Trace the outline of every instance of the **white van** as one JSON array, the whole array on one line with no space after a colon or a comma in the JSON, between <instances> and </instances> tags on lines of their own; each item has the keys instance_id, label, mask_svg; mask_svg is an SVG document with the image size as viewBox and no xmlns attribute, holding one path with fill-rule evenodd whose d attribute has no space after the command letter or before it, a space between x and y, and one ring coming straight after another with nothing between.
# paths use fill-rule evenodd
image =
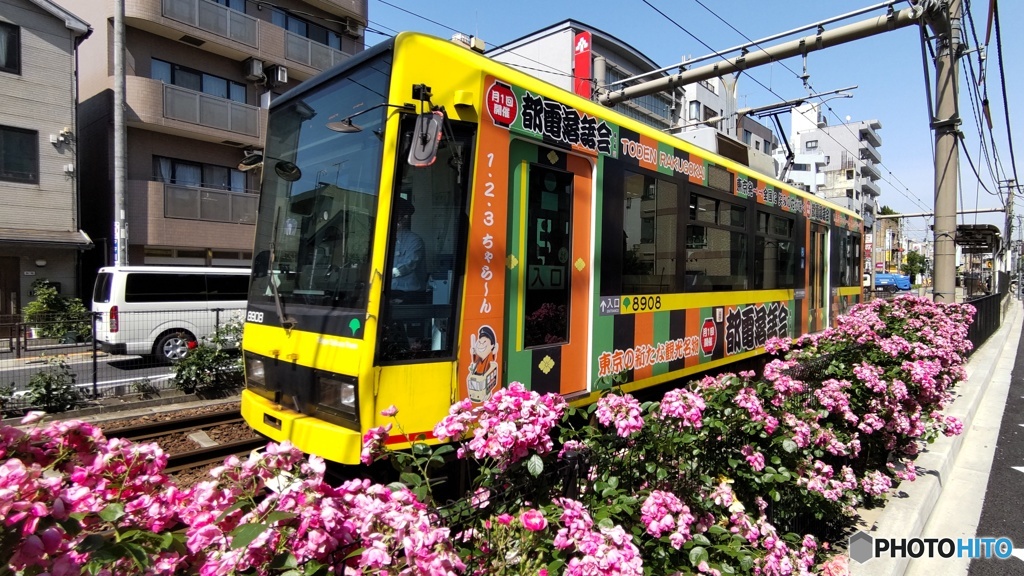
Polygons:
<instances>
[{"instance_id":1,"label":"white van","mask_svg":"<svg viewBox=\"0 0 1024 576\"><path fill-rule=\"evenodd\" d=\"M93 290L92 311L100 313L96 323L96 340L103 351L113 354L151 355L161 362L169 363L182 359L201 338L212 336L218 325L233 319L242 320L246 306L250 270L239 268L150 266L116 266L100 268Z\"/></svg>"}]
</instances>

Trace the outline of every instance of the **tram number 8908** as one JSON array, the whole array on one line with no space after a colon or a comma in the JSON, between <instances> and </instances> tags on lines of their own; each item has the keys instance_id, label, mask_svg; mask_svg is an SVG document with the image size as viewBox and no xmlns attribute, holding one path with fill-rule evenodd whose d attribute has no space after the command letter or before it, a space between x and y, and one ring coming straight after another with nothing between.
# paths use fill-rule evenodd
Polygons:
<instances>
[{"instance_id":1,"label":"tram number 8908","mask_svg":"<svg viewBox=\"0 0 1024 576\"><path fill-rule=\"evenodd\" d=\"M661 307L661 296L640 296L632 298L631 302L624 302L626 309L629 309L635 312L642 311L659 310Z\"/></svg>"}]
</instances>

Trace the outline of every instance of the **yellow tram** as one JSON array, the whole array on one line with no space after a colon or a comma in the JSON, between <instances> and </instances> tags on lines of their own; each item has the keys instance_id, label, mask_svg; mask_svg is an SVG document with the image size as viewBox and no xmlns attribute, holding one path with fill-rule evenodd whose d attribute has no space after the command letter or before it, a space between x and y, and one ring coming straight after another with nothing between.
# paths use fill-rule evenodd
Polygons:
<instances>
[{"instance_id":1,"label":"yellow tram","mask_svg":"<svg viewBox=\"0 0 1024 576\"><path fill-rule=\"evenodd\" d=\"M405 32L300 85L272 102L265 151L244 160L249 167L262 166L262 186L243 344L246 378L241 414L261 434L340 463L359 463L362 436L368 429L391 421L379 412L394 404L405 435L392 438L397 449L421 435L431 442L433 426L462 398L480 403L508 382L519 381L539 393L558 392L577 405L591 402L614 383L632 391L756 356L770 337L796 337L828 326L840 311L861 299L863 223L856 215L448 41Z\"/></svg>"}]
</instances>

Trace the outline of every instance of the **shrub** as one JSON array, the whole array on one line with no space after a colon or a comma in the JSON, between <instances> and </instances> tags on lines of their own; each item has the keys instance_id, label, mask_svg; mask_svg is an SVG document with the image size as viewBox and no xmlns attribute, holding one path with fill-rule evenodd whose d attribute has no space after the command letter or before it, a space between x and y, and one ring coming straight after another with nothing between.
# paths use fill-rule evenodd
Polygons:
<instances>
[{"instance_id":1,"label":"shrub","mask_svg":"<svg viewBox=\"0 0 1024 576\"><path fill-rule=\"evenodd\" d=\"M48 367L33 375L29 382L29 400L33 406L43 409L46 413L57 413L73 409L81 403L82 399L81 395L75 384L77 375L72 371L63 356L55 356L47 359Z\"/></svg>"},{"instance_id":2,"label":"shrub","mask_svg":"<svg viewBox=\"0 0 1024 576\"><path fill-rule=\"evenodd\" d=\"M219 327L211 337L201 342L172 367L174 374L176 387L186 393L194 393L198 392L216 394L227 392L235 389L242 384L242 360L238 351L241 346L242 324L238 319L232 319Z\"/></svg>"},{"instance_id":3,"label":"shrub","mask_svg":"<svg viewBox=\"0 0 1024 576\"><path fill-rule=\"evenodd\" d=\"M91 324L90 313L79 298L61 296L53 286L45 279L39 279L34 282L32 286L36 299L28 303L23 309L25 322L36 325L44 338L64 338L71 333L76 334L79 339L91 339Z\"/></svg>"}]
</instances>

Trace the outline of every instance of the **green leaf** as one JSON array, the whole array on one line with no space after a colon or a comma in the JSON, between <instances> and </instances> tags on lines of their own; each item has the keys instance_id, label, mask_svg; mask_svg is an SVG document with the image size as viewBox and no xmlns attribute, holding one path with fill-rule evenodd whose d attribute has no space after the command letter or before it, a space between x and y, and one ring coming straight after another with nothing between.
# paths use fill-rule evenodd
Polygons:
<instances>
[{"instance_id":1,"label":"green leaf","mask_svg":"<svg viewBox=\"0 0 1024 576\"><path fill-rule=\"evenodd\" d=\"M781 497L780 493L777 490L773 489L769 492L770 497L776 502L780 501Z\"/></svg>"},{"instance_id":2,"label":"green leaf","mask_svg":"<svg viewBox=\"0 0 1024 576\"><path fill-rule=\"evenodd\" d=\"M279 554L273 559L270 565L271 570L272 569L298 568L298 563L296 558L292 553L284 552L286 553Z\"/></svg>"},{"instance_id":3,"label":"green leaf","mask_svg":"<svg viewBox=\"0 0 1024 576\"><path fill-rule=\"evenodd\" d=\"M727 564L721 564L719 568L722 573L725 574L736 574L736 571L731 565Z\"/></svg>"},{"instance_id":4,"label":"green leaf","mask_svg":"<svg viewBox=\"0 0 1024 576\"><path fill-rule=\"evenodd\" d=\"M264 532L268 528L266 525L257 523L249 523L238 526L229 534L232 538L230 548L237 549L246 547Z\"/></svg>"},{"instance_id":5,"label":"green leaf","mask_svg":"<svg viewBox=\"0 0 1024 576\"><path fill-rule=\"evenodd\" d=\"M532 476L537 477L542 473L544 468L544 464L542 459L538 454L533 454L529 459L527 463L527 469Z\"/></svg>"},{"instance_id":6,"label":"green leaf","mask_svg":"<svg viewBox=\"0 0 1024 576\"><path fill-rule=\"evenodd\" d=\"M705 548L701 546L695 546L690 550L689 557L691 564L695 566L699 564L699 563L708 559L708 554Z\"/></svg>"},{"instance_id":7,"label":"green leaf","mask_svg":"<svg viewBox=\"0 0 1024 576\"><path fill-rule=\"evenodd\" d=\"M421 476L415 473L409 472L404 472L400 475L400 479L402 483L409 487L417 486L423 483L423 480Z\"/></svg>"},{"instance_id":8,"label":"green leaf","mask_svg":"<svg viewBox=\"0 0 1024 576\"><path fill-rule=\"evenodd\" d=\"M239 500L226 509L217 517L217 521L219 522L225 519L230 513L234 511L242 508L249 503L247 500Z\"/></svg>"},{"instance_id":9,"label":"green leaf","mask_svg":"<svg viewBox=\"0 0 1024 576\"><path fill-rule=\"evenodd\" d=\"M697 534L693 536L693 542L700 545L705 546L710 546L711 544L710 540L702 534Z\"/></svg>"},{"instance_id":10,"label":"green leaf","mask_svg":"<svg viewBox=\"0 0 1024 576\"><path fill-rule=\"evenodd\" d=\"M298 515L290 512L278 511L274 511L267 515L264 520L268 525L281 520L285 520L294 518Z\"/></svg>"},{"instance_id":11,"label":"green leaf","mask_svg":"<svg viewBox=\"0 0 1024 576\"><path fill-rule=\"evenodd\" d=\"M124 516L124 508L123 504L117 503L111 503L102 509L98 514L104 521L112 523Z\"/></svg>"},{"instance_id":12,"label":"green leaf","mask_svg":"<svg viewBox=\"0 0 1024 576\"><path fill-rule=\"evenodd\" d=\"M442 444L437 447L434 451L434 456L441 456L455 451L455 448L450 444Z\"/></svg>"},{"instance_id":13,"label":"green leaf","mask_svg":"<svg viewBox=\"0 0 1024 576\"><path fill-rule=\"evenodd\" d=\"M608 479L608 483L611 488L617 488L619 484L619 479L617 476L613 476Z\"/></svg>"},{"instance_id":14,"label":"green leaf","mask_svg":"<svg viewBox=\"0 0 1024 576\"><path fill-rule=\"evenodd\" d=\"M101 549L106 542L106 538L98 534L91 534L86 536L77 547L77 550L81 552L93 552Z\"/></svg>"}]
</instances>

